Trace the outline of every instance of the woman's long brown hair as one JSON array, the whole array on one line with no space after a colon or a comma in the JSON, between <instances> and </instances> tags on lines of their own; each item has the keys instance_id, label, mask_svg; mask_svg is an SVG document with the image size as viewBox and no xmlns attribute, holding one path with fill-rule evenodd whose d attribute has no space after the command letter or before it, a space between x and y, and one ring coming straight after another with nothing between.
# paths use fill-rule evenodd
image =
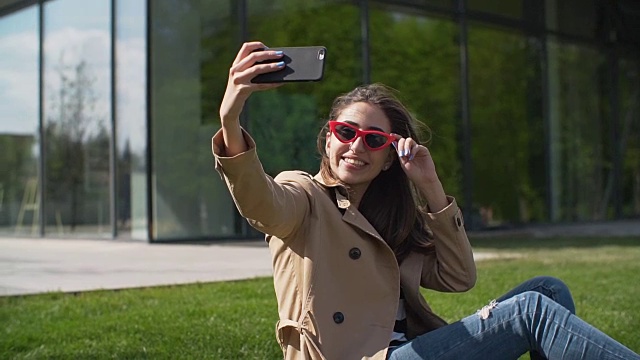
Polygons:
<instances>
[{"instance_id":1,"label":"woman's long brown hair","mask_svg":"<svg viewBox=\"0 0 640 360\"><path fill-rule=\"evenodd\" d=\"M378 232L394 252L399 264L410 251L428 252L433 250L432 233L427 229L424 211L426 204L419 192L408 178L401 167L399 162L396 158L389 169L380 173L370 184L362 198L359 206L359 210ZM335 99L330 114L330 119L336 119L345 108L354 103L363 102L376 106L382 110L390 121L391 125L391 132L398 134L405 138L410 137L420 144L417 130L418 122L394 94L393 90L383 84L372 84L361 86ZM318 135L317 145L321 156L320 172L324 180L330 184L342 183L333 173L325 149L326 134L329 130L326 124Z\"/></svg>"}]
</instances>

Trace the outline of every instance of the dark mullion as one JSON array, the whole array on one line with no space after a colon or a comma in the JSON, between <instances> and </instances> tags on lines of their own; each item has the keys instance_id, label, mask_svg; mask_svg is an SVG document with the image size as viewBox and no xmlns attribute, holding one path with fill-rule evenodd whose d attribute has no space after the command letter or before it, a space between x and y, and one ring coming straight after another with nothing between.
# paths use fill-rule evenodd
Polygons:
<instances>
[{"instance_id":1,"label":"dark mullion","mask_svg":"<svg viewBox=\"0 0 640 360\"><path fill-rule=\"evenodd\" d=\"M117 147L117 120L116 122L117 101L116 56L116 38L117 34L116 23L117 1L111 0L111 60L111 81L110 85L111 99L111 129L112 135L110 139L110 164L111 172L110 176L111 180L110 195L111 236L115 239L118 235L117 222L117 206L119 201L118 196L118 169L117 162L118 158Z\"/></svg>"},{"instance_id":2,"label":"dark mullion","mask_svg":"<svg viewBox=\"0 0 640 360\"><path fill-rule=\"evenodd\" d=\"M45 198L46 164L46 138L44 112L44 70L45 65L44 54L44 0L38 1L38 23L39 29L38 44L39 52L38 57L39 61L38 70L38 77L39 87L38 91L39 117L39 149L40 155L39 160L39 164L38 185L39 183L38 200L40 205L38 208L40 238L45 236L46 216L45 208L46 204Z\"/></svg>"},{"instance_id":3,"label":"dark mullion","mask_svg":"<svg viewBox=\"0 0 640 360\"><path fill-rule=\"evenodd\" d=\"M370 47L369 14L369 9L368 0L360 0L359 4L360 14L361 45L362 73L362 80L364 84L369 84L371 81L371 70L370 51Z\"/></svg>"},{"instance_id":4,"label":"dark mullion","mask_svg":"<svg viewBox=\"0 0 640 360\"><path fill-rule=\"evenodd\" d=\"M146 3L146 88L146 128L146 160L147 208L147 238L152 244L155 240L153 232L153 228L155 219L153 213L153 156L152 151L153 147L152 124L152 98L151 94L152 84L152 20L152 8L151 6L152 0L147 0Z\"/></svg>"},{"instance_id":5,"label":"dark mullion","mask_svg":"<svg viewBox=\"0 0 640 360\"><path fill-rule=\"evenodd\" d=\"M620 126L619 83L618 79L619 71L618 57L616 56L615 45L613 42L611 45L607 55L608 66L609 94L608 98L610 109L610 143L613 166L612 171L612 179L613 183L612 192L612 198L614 210L614 218L618 219L622 217L621 189L622 183L622 146Z\"/></svg>"},{"instance_id":6,"label":"dark mullion","mask_svg":"<svg viewBox=\"0 0 640 360\"><path fill-rule=\"evenodd\" d=\"M238 42L240 45L249 40L249 32L247 19L248 17L248 12L246 0L229 0L232 2L231 7L235 12L235 17L239 26L237 30ZM238 210L233 206L232 210L234 213L234 228L236 233L240 233L245 238L249 237L251 233L251 227L240 214ZM239 117L241 126L248 130L250 129L249 118L249 111L248 106L245 106Z\"/></svg>"},{"instance_id":7,"label":"dark mullion","mask_svg":"<svg viewBox=\"0 0 640 360\"><path fill-rule=\"evenodd\" d=\"M545 186L546 190L545 197L546 210L547 216L546 221L553 222L557 215L553 200L556 195L553 185L553 178L552 155L551 148L552 144L551 123L550 87L549 78L548 48L547 44L549 37L547 32L541 33L541 74L542 108L544 140ZM542 24L546 24L546 8L543 1L540 5L540 10L542 14Z\"/></svg>"},{"instance_id":8,"label":"dark mullion","mask_svg":"<svg viewBox=\"0 0 640 360\"><path fill-rule=\"evenodd\" d=\"M469 83L468 44L468 30L466 12L466 0L457 0L457 4L459 32L460 79L460 87L461 91L460 100L461 104L460 111L461 118L462 150L463 191L465 212L464 213L465 221L472 230L475 226L471 220L473 217L472 211L473 207L473 176L471 146L471 131L470 108Z\"/></svg>"}]
</instances>

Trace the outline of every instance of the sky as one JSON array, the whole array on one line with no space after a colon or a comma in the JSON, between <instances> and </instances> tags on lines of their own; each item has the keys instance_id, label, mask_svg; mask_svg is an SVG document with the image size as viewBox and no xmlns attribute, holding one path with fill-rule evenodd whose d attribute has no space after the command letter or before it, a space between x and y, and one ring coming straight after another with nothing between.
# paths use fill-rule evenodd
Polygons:
<instances>
[{"instance_id":1,"label":"sky","mask_svg":"<svg viewBox=\"0 0 640 360\"><path fill-rule=\"evenodd\" d=\"M98 100L92 115L108 120L110 113L110 1L57 0L44 3L45 91L45 117L60 87L61 68L76 65L81 61L86 61L88 74L94 79L93 90ZM33 6L0 19L0 133L25 134L36 134L38 126L38 39L38 6ZM123 119L117 126L126 129L125 133L139 134L141 140L146 137L145 129L125 128L144 122L139 120L145 116L145 62L145 31L144 0L121 0L118 4L118 41L116 45L118 80L118 113ZM138 117L134 122L124 120ZM72 73L63 71L67 76Z\"/></svg>"}]
</instances>

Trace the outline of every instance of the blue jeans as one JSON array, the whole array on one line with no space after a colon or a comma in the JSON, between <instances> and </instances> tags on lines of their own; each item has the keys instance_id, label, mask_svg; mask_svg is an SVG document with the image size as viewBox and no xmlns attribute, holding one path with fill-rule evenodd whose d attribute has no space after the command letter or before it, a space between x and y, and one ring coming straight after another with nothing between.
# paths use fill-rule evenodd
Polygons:
<instances>
[{"instance_id":1,"label":"blue jeans","mask_svg":"<svg viewBox=\"0 0 640 360\"><path fill-rule=\"evenodd\" d=\"M571 295L565 284L559 280L551 277L536 277L518 286L477 313L454 323L422 335L403 345L390 351L387 358L391 360L429 359L477 359L482 360L517 359L527 352L531 352L532 359L597 359L640 360L640 356L597 329L575 316L575 306Z\"/></svg>"}]
</instances>

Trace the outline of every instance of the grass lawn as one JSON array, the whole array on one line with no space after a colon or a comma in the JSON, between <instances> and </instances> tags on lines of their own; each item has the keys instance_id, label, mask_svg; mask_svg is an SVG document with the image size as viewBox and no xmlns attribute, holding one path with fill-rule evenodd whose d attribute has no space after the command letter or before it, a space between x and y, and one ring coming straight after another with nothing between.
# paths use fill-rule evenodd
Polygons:
<instances>
[{"instance_id":1,"label":"grass lawn","mask_svg":"<svg viewBox=\"0 0 640 360\"><path fill-rule=\"evenodd\" d=\"M0 298L0 359L278 359L282 358L274 337L277 312L271 277L253 280L113 291L100 291L72 294L54 293L39 295ZM635 238L527 239L503 239L473 239L472 243L476 251L490 251L500 254L500 258L478 262L478 284L473 290L462 294L446 294L424 291L433 309L450 322L470 314L520 282L537 275L551 275L563 279L573 291L579 316L635 351L640 352L640 239Z\"/></svg>"}]
</instances>

